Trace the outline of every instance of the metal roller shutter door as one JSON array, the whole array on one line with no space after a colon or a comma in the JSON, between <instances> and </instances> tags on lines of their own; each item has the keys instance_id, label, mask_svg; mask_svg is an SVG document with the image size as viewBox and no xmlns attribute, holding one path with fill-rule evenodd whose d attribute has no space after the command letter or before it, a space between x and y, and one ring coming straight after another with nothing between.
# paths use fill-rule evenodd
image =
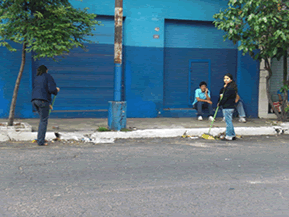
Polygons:
<instances>
[{"instance_id":1,"label":"metal roller shutter door","mask_svg":"<svg viewBox=\"0 0 289 217\"><path fill-rule=\"evenodd\" d=\"M61 111L71 112L74 111L78 112L88 111L107 110L108 105L108 101L113 100L114 60L114 21L113 17L97 17L97 20L102 22L103 26L96 26L93 38L89 38L96 43L91 44L87 44L88 52L86 52L81 49L74 49L64 58L56 58L61 61L55 62L50 59L43 59L34 62L33 69L33 77L35 76L37 67L43 64L47 66L49 70L49 72L54 78L61 91L57 98L54 108L54 112Z\"/></svg>"}]
</instances>

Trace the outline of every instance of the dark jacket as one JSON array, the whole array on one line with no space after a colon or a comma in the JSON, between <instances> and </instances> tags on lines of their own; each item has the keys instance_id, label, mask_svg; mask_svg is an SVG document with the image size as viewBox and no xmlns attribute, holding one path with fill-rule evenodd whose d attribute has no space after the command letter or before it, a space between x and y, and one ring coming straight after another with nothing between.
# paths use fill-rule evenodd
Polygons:
<instances>
[{"instance_id":1,"label":"dark jacket","mask_svg":"<svg viewBox=\"0 0 289 217\"><path fill-rule=\"evenodd\" d=\"M53 78L50 74L46 73L36 77L33 84L32 97L32 101L36 99L43 100L48 102L51 103L51 94L57 95L58 92L56 88L56 84Z\"/></svg>"},{"instance_id":2,"label":"dark jacket","mask_svg":"<svg viewBox=\"0 0 289 217\"><path fill-rule=\"evenodd\" d=\"M221 101L219 101L219 106L222 106L224 110L225 109L231 109L235 108L235 102L237 90L233 87L232 83L230 83L226 88L222 88L220 91L220 95L221 94L223 93L223 97Z\"/></svg>"}]
</instances>

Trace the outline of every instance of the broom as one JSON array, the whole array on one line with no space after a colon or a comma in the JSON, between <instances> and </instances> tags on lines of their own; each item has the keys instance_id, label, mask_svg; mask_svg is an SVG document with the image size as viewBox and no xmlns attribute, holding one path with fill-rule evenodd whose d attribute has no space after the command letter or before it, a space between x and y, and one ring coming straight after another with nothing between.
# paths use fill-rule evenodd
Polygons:
<instances>
[{"instance_id":1,"label":"broom","mask_svg":"<svg viewBox=\"0 0 289 217\"><path fill-rule=\"evenodd\" d=\"M209 134L204 133L204 135L203 133L201 137L208 140L215 140L215 137L211 135L210 134L211 129L213 125L215 118L219 108L219 105L216 110L214 115L213 120L211 123L208 133Z\"/></svg>"},{"instance_id":2,"label":"broom","mask_svg":"<svg viewBox=\"0 0 289 217\"><path fill-rule=\"evenodd\" d=\"M54 95L51 106L53 107L56 97L56 95ZM49 116L50 114L52 109L49 110Z\"/></svg>"},{"instance_id":3,"label":"broom","mask_svg":"<svg viewBox=\"0 0 289 217\"><path fill-rule=\"evenodd\" d=\"M57 132L54 133L56 137L57 138L53 140L56 141L60 140L60 134ZM53 107L56 97L56 95L54 95L52 102L52 107ZM50 108L49 115L51 113L51 109Z\"/></svg>"},{"instance_id":4,"label":"broom","mask_svg":"<svg viewBox=\"0 0 289 217\"><path fill-rule=\"evenodd\" d=\"M219 105L216 110L214 115L213 120L211 123L208 133L209 134L204 133L204 135L203 133L201 137L208 140L215 140L215 137L214 136L210 134L211 129L215 120L215 118L217 114L219 107ZM224 94L225 89L224 88L223 95L222 93L219 103L222 99Z\"/></svg>"}]
</instances>

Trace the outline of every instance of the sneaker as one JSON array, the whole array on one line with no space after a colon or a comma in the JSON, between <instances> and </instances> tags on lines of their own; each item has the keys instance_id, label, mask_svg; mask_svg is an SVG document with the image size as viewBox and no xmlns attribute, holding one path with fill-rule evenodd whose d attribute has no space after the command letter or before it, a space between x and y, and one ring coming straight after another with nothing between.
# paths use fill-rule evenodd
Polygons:
<instances>
[{"instance_id":1,"label":"sneaker","mask_svg":"<svg viewBox=\"0 0 289 217\"><path fill-rule=\"evenodd\" d=\"M221 141L222 140L225 139L225 135L223 134L221 135L220 136Z\"/></svg>"},{"instance_id":2,"label":"sneaker","mask_svg":"<svg viewBox=\"0 0 289 217\"><path fill-rule=\"evenodd\" d=\"M246 123L246 119L244 117L240 117L239 120L239 122L244 123Z\"/></svg>"},{"instance_id":3,"label":"sneaker","mask_svg":"<svg viewBox=\"0 0 289 217\"><path fill-rule=\"evenodd\" d=\"M225 136L225 140L232 141L232 140L236 140L236 137L234 136Z\"/></svg>"},{"instance_id":4,"label":"sneaker","mask_svg":"<svg viewBox=\"0 0 289 217\"><path fill-rule=\"evenodd\" d=\"M225 117L223 117L222 120L222 122L225 122Z\"/></svg>"},{"instance_id":5,"label":"sneaker","mask_svg":"<svg viewBox=\"0 0 289 217\"><path fill-rule=\"evenodd\" d=\"M211 116L209 116L208 120L211 121L213 121L215 119Z\"/></svg>"},{"instance_id":6,"label":"sneaker","mask_svg":"<svg viewBox=\"0 0 289 217\"><path fill-rule=\"evenodd\" d=\"M204 120L203 119L202 116L199 116L198 119L200 121Z\"/></svg>"}]
</instances>

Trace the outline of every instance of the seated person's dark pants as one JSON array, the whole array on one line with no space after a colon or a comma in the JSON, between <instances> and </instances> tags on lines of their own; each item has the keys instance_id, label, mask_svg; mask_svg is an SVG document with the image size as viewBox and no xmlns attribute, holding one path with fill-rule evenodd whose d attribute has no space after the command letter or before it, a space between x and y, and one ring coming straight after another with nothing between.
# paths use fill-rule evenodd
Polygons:
<instances>
[{"instance_id":1,"label":"seated person's dark pants","mask_svg":"<svg viewBox=\"0 0 289 217\"><path fill-rule=\"evenodd\" d=\"M49 113L49 102L42 100L33 100L32 103L33 105L36 109L40 117L40 121L38 129L38 133L37 140L38 145L44 145L45 141L45 137L47 128Z\"/></svg>"},{"instance_id":2,"label":"seated person's dark pants","mask_svg":"<svg viewBox=\"0 0 289 217\"><path fill-rule=\"evenodd\" d=\"M206 102L201 102L199 101L194 104L194 108L196 108L198 112L197 111L197 116L203 116L203 114L202 110L208 108L209 112L209 116L213 116L213 111L212 104L210 104Z\"/></svg>"}]
</instances>

